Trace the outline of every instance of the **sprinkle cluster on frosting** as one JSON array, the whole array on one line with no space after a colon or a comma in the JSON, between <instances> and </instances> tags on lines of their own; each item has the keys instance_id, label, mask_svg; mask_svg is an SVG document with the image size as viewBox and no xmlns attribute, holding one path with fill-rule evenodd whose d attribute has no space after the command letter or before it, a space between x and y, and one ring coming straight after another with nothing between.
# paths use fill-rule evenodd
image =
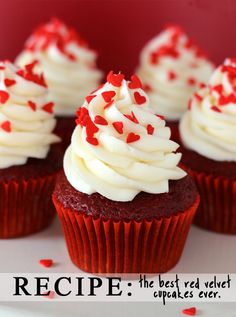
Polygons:
<instances>
[{"instance_id":1,"label":"sprinkle cluster on frosting","mask_svg":"<svg viewBox=\"0 0 236 317\"><path fill-rule=\"evenodd\" d=\"M77 125L73 133L71 144L67 150L64 159L64 167L67 178L74 188L82 192L89 194L96 192L112 200L123 201L130 201L141 191L152 193L159 193L168 192L168 180L173 179L180 179L186 174L177 166L181 157L181 153L173 153L178 148L178 144L170 140L170 129L166 125L163 117L155 114L150 107L148 97L142 88L142 84L137 75L132 76L130 81L126 81L123 74L110 72L107 77L107 82L87 96L84 104L77 112Z\"/></svg>"},{"instance_id":2,"label":"sprinkle cluster on frosting","mask_svg":"<svg viewBox=\"0 0 236 317\"><path fill-rule=\"evenodd\" d=\"M24 49L19 55L16 60L16 64L23 66L36 60L38 62L35 69L38 72L43 72L49 88L48 100L53 100L55 104L55 113L60 116L73 116L76 110L78 103L82 103L86 95L98 85L103 74L96 68L96 60L97 54L89 48L86 42L82 40L76 31L57 19L52 19L49 23L39 26L33 33L27 41Z\"/></svg>"},{"instance_id":3,"label":"sprinkle cluster on frosting","mask_svg":"<svg viewBox=\"0 0 236 317\"><path fill-rule=\"evenodd\" d=\"M210 79L209 84L201 89L193 95L189 102L189 110L182 118L180 125L181 136L185 146L211 159L219 161L236 161L236 58L229 58L225 60L224 64L218 67L212 75Z\"/></svg>"},{"instance_id":4,"label":"sprinkle cluster on frosting","mask_svg":"<svg viewBox=\"0 0 236 317\"><path fill-rule=\"evenodd\" d=\"M47 154L51 144L59 141L58 137L52 133L56 123L53 117L53 103L47 101L47 90L43 75L34 74L34 70L35 63L27 65L24 69L20 69L9 62L0 62L0 168L5 168L14 165L18 165L25 164L28 157L45 158Z\"/></svg>"},{"instance_id":5,"label":"sprinkle cluster on frosting","mask_svg":"<svg viewBox=\"0 0 236 317\"><path fill-rule=\"evenodd\" d=\"M59 51L72 61L76 61L79 57L68 50L68 44L74 43L79 46L88 49L88 45L85 40L80 37L76 30L70 27L66 26L63 22L56 18L53 18L49 23L40 25L36 29L33 34L25 44L25 49L34 52L40 50L44 51L48 49L50 45L55 45Z\"/></svg>"},{"instance_id":6,"label":"sprinkle cluster on frosting","mask_svg":"<svg viewBox=\"0 0 236 317\"><path fill-rule=\"evenodd\" d=\"M149 95L151 103L155 110L164 115L170 120L178 120L186 109L188 100L193 92L204 84L209 78L213 70L213 66L202 51L183 31L179 26L169 26L161 33L147 44L144 48L141 54L140 66L138 72L144 83L144 87Z\"/></svg>"}]
</instances>

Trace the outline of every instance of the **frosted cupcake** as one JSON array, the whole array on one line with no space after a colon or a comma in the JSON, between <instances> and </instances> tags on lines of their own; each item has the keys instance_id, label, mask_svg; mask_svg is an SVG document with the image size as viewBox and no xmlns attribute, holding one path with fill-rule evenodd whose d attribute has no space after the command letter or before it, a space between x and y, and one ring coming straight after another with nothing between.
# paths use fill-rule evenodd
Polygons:
<instances>
[{"instance_id":1,"label":"frosted cupcake","mask_svg":"<svg viewBox=\"0 0 236 317\"><path fill-rule=\"evenodd\" d=\"M82 39L75 30L67 26L62 22L57 19L52 19L50 22L39 26L33 33L26 42L23 50L17 58L16 63L21 66L25 65L36 60L38 61L36 68L37 72L44 72L46 82L49 88L49 93L48 98L55 103L55 113L58 119L56 132L62 137L65 146L69 145L70 137L75 125L74 116L77 107L83 103L85 96L97 87L103 74L96 67L96 60L97 54L89 48L87 43Z\"/></svg>"},{"instance_id":2,"label":"frosted cupcake","mask_svg":"<svg viewBox=\"0 0 236 317\"><path fill-rule=\"evenodd\" d=\"M8 62L0 62L0 194L1 198L0 205L0 238L11 238L30 234L43 229L51 223L55 214L55 210L51 201L51 196L55 183L56 176L61 167L61 161L62 153L59 145L53 145L61 140L53 133L56 123L53 113L53 103L48 102L46 85L43 76L36 75L33 71L34 64L27 65L25 69L20 69Z\"/></svg>"},{"instance_id":3,"label":"frosted cupcake","mask_svg":"<svg viewBox=\"0 0 236 317\"><path fill-rule=\"evenodd\" d=\"M144 84L144 87L149 97L151 105L157 113L164 116L172 130L174 139L178 134L178 128L177 123L187 108L189 100L192 94L207 82L213 70L213 64L206 58L204 54L178 26L170 26L146 44L141 53L140 58L140 65L138 71L140 77Z\"/></svg>"},{"instance_id":4,"label":"frosted cupcake","mask_svg":"<svg viewBox=\"0 0 236 317\"><path fill-rule=\"evenodd\" d=\"M196 92L190 102L189 110L183 117L180 123L180 132L183 145L183 159L182 163L184 167L194 178L202 197L200 206L195 219L196 224L210 230L226 233L236 233L236 137L236 59L226 59L223 65L217 68L211 77L208 86Z\"/></svg>"},{"instance_id":5,"label":"frosted cupcake","mask_svg":"<svg viewBox=\"0 0 236 317\"><path fill-rule=\"evenodd\" d=\"M53 200L63 227L70 256L75 265L83 270L95 273L102 272L165 272L174 266L178 261L181 255L189 229L199 201L198 193L192 180L178 166L181 157L181 153L175 153L178 144L170 140L170 129L165 126L165 121L150 108L148 99L137 76L132 76L130 81L126 81L123 75L110 72L107 78L107 83L91 95L87 96L86 101L77 113L77 125L73 133L71 143L64 156L64 172L59 175L53 196Z\"/></svg>"}]
</instances>

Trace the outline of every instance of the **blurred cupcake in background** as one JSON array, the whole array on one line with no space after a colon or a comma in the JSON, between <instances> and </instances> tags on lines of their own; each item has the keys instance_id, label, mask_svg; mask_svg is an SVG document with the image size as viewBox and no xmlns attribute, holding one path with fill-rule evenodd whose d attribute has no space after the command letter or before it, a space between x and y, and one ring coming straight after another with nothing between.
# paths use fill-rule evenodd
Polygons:
<instances>
[{"instance_id":1,"label":"blurred cupcake in background","mask_svg":"<svg viewBox=\"0 0 236 317\"><path fill-rule=\"evenodd\" d=\"M9 62L0 62L0 198L0 238L11 238L31 234L43 229L51 223L55 215L55 211L51 199L52 192L55 185L56 176L61 167L63 154L59 144L53 144L59 142L60 138L53 133L56 123L53 112L53 102L48 102L46 85L42 75L37 75L33 70L34 64L27 65L24 69L20 69Z\"/></svg>"},{"instance_id":2,"label":"blurred cupcake in background","mask_svg":"<svg viewBox=\"0 0 236 317\"><path fill-rule=\"evenodd\" d=\"M40 73L43 71L49 90L48 98L55 103L55 113L57 117L57 122L56 133L62 137L64 146L67 146L70 142L70 137L75 125L75 119L74 115L77 107L83 103L84 97L97 87L102 77L101 71L97 69L96 64L97 55L95 51L91 50L88 45L79 35L75 29L69 27L58 19L52 19L50 22L40 25L33 33L26 42L23 50L16 59L16 64L23 66L34 61L38 61L35 70Z\"/></svg>"},{"instance_id":3,"label":"blurred cupcake in background","mask_svg":"<svg viewBox=\"0 0 236 317\"><path fill-rule=\"evenodd\" d=\"M182 150L183 154L182 165L195 180L201 195L201 203L195 219L196 224L207 229L219 232L226 233L236 234L236 87L236 58L232 59L226 59L223 65L219 66L212 75L208 85L195 93L191 100L189 109L182 118L180 124L180 134L183 145Z\"/></svg>"},{"instance_id":4,"label":"blurred cupcake in background","mask_svg":"<svg viewBox=\"0 0 236 317\"><path fill-rule=\"evenodd\" d=\"M107 77L105 85L87 97L83 105L77 113L77 124L71 139L71 144L64 155L64 171L59 174L56 187L53 195L53 200L63 227L70 256L74 264L83 270L95 273L104 272L136 273L145 272L155 273L168 271L177 263L182 253L192 220L199 202L199 197L194 182L178 165L182 155L176 152L179 145L170 139L170 129L165 126L165 121L159 116L155 114L137 76L132 76L130 81L126 81L123 74L110 72Z\"/></svg>"},{"instance_id":5,"label":"blurred cupcake in background","mask_svg":"<svg viewBox=\"0 0 236 317\"><path fill-rule=\"evenodd\" d=\"M178 122L181 117L187 108L189 99L193 93L207 82L214 69L212 62L207 59L205 55L199 47L195 45L179 26L174 25L168 27L146 44L141 52L140 59L140 64L137 72L144 84L144 87L149 97L151 105L157 113L164 116L172 131L172 138L178 139Z\"/></svg>"}]
</instances>

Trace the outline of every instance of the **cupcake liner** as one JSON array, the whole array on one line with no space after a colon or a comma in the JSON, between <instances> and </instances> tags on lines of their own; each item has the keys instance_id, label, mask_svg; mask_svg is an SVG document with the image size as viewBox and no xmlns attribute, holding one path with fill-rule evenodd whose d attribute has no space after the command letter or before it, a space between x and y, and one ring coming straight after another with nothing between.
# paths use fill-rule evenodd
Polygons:
<instances>
[{"instance_id":1,"label":"cupcake liner","mask_svg":"<svg viewBox=\"0 0 236 317\"><path fill-rule=\"evenodd\" d=\"M181 255L191 223L199 202L199 197L197 196L195 201L189 209L183 212L179 212L172 216L159 219L137 221L133 220L127 221L116 221L109 219L96 218L84 215L66 208L58 201L55 195L53 195L53 200L62 225L70 257L73 263L81 269L88 272L95 273L161 273L170 270L178 261Z\"/></svg>"},{"instance_id":2,"label":"cupcake liner","mask_svg":"<svg viewBox=\"0 0 236 317\"><path fill-rule=\"evenodd\" d=\"M52 192L55 186L56 177L57 173L51 175L35 179L15 181L0 182L0 238L13 238L21 236L25 236L39 231L47 227L52 221L55 215L55 210L51 198Z\"/></svg>"},{"instance_id":3,"label":"cupcake liner","mask_svg":"<svg viewBox=\"0 0 236 317\"><path fill-rule=\"evenodd\" d=\"M195 224L208 230L215 231L221 233L236 234L236 181L229 179L224 178L219 176L219 177L201 172L197 172L183 166L181 167L185 169L194 180L198 188L199 194L200 192L201 201L194 220Z\"/></svg>"}]
</instances>

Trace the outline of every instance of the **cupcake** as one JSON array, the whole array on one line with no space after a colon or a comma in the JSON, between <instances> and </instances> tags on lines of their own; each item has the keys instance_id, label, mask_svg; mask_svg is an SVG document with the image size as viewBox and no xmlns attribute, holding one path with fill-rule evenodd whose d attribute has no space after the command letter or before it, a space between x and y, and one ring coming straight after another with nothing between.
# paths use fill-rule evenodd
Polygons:
<instances>
[{"instance_id":1,"label":"cupcake","mask_svg":"<svg viewBox=\"0 0 236 317\"><path fill-rule=\"evenodd\" d=\"M198 205L199 197L195 186L191 178L177 166L181 157L181 153L175 153L178 144L170 140L170 129L166 127L163 118L155 114L149 106L148 97L142 89L142 84L137 76L132 76L130 81L126 81L121 73L117 74L110 72L107 77L107 83L92 94L86 97L86 101L77 113L77 125L73 133L71 144L64 155L64 171L59 174L56 187L53 195L53 200L62 225L70 256L73 263L83 270L94 273L106 273L117 272L124 273L147 272L165 272L172 268L178 261L181 255L193 216Z\"/></svg>"},{"instance_id":2,"label":"cupcake","mask_svg":"<svg viewBox=\"0 0 236 317\"><path fill-rule=\"evenodd\" d=\"M0 177L0 238L10 238L27 235L38 231L48 226L52 221L55 214L55 210L51 201L51 197L55 182L56 176L62 165L62 152L59 145L53 144L60 141L59 137L52 133L57 122L53 115L53 103L47 101L47 89L43 76L35 74L33 70L34 64L27 65L24 69L20 69L9 62L0 62L0 69Z\"/></svg>"},{"instance_id":3,"label":"cupcake","mask_svg":"<svg viewBox=\"0 0 236 317\"><path fill-rule=\"evenodd\" d=\"M41 73L43 70L49 90L48 99L54 102L55 106L55 112L57 119L56 133L62 137L63 143L65 148L69 145L72 132L75 126L75 114L77 107L83 103L85 96L97 87L103 74L96 67L96 60L97 54L89 48L87 43L82 39L75 30L67 26L57 19L52 19L50 22L39 26L33 33L26 42L23 50L16 59L16 64L23 66L36 60L38 61L35 70Z\"/></svg>"},{"instance_id":4,"label":"cupcake","mask_svg":"<svg viewBox=\"0 0 236 317\"><path fill-rule=\"evenodd\" d=\"M208 85L195 93L191 100L189 109L182 118L180 124L180 133L183 145L183 156L182 165L195 180L201 196L201 203L195 219L196 224L206 229L224 233L236 234L236 126L236 58L234 59L226 59L223 65L219 66L212 75Z\"/></svg>"},{"instance_id":5,"label":"cupcake","mask_svg":"<svg viewBox=\"0 0 236 317\"><path fill-rule=\"evenodd\" d=\"M179 26L170 26L146 44L141 53L140 58L140 64L138 73L144 84L144 87L150 99L150 103L154 110L165 117L167 121L167 125L171 127L172 137L178 141L178 121L186 110L190 98L194 91L203 86L208 80L213 71L213 64L207 59L205 55L192 41L183 31Z\"/></svg>"}]
</instances>

